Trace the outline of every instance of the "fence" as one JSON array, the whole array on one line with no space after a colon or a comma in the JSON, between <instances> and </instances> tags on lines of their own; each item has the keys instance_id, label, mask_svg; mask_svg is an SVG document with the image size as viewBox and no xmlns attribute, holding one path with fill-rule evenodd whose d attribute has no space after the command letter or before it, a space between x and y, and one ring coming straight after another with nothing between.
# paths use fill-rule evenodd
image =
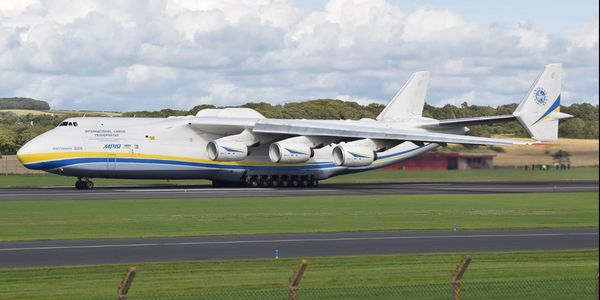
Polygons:
<instances>
[{"instance_id":1,"label":"fence","mask_svg":"<svg viewBox=\"0 0 600 300\"><path fill-rule=\"evenodd\" d=\"M222 300L245 299L273 299L304 300L337 299L351 300L356 299L412 299L419 300L450 299L454 300L485 299L526 299L530 300L577 299L598 299L598 272L596 276L549 279L515 280L509 281L473 281L461 282L461 278L470 263L470 257L466 256L452 274L449 283L421 284L372 285L325 287L299 287L300 282L307 267L306 261L302 261L288 281L288 288L252 289L233 291L202 291L192 294L162 295L158 294L146 295L132 295L128 297L127 293L133 281L136 272L134 268L129 270L124 277L117 292L117 300L176 300L209 299ZM92 298L88 300L107 300L116 298Z\"/></svg>"},{"instance_id":2,"label":"fence","mask_svg":"<svg viewBox=\"0 0 600 300\"><path fill-rule=\"evenodd\" d=\"M36 170L32 170L25 168L15 155L4 155L0 157L0 176L3 176L11 174L42 174L45 172Z\"/></svg>"}]
</instances>

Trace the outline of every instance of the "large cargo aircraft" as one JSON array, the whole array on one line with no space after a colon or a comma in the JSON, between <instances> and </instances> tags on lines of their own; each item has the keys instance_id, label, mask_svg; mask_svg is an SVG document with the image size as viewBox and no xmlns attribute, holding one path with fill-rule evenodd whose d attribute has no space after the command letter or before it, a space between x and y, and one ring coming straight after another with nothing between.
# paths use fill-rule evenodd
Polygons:
<instances>
[{"instance_id":1,"label":"large cargo aircraft","mask_svg":"<svg viewBox=\"0 0 600 300\"><path fill-rule=\"evenodd\" d=\"M546 66L512 115L436 120L422 116L429 78L429 72L415 72L376 119L346 120L308 120L268 119L256 111L248 108L205 109L192 116L161 118L101 118L83 117L66 119L57 127L35 138L23 146L17 153L19 160L28 168L78 178L75 188L91 190L94 186L90 178L173 179L210 179L217 187L243 183L256 187L316 186L320 180L334 176L379 168L418 155L449 143L460 144L496 145L532 144L541 141L549 141L558 139L558 121L572 116L559 112L562 70L560 64L551 64ZM527 142L470 136L464 134L469 130L466 126L510 121L519 121L535 141Z\"/></svg>"}]
</instances>

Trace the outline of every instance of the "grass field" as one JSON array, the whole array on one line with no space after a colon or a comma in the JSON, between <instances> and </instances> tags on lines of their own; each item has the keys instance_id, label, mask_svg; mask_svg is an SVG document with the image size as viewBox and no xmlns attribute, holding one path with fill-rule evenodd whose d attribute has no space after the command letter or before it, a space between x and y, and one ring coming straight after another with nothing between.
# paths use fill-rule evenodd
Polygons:
<instances>
[{"instance_id":1,"label":"grass field","mask_svg":"<svg viewBox=\"0 0 600 300\"><path fill-rule=\"evenodd\" d=\"M572 166L594 166L599 164L599 139L568 139L562 138L556 141L534 145L517 145L501 147L506 152L500 153L490 152L496 155L494 159L494 166L500 167L521 166L528 164L542 164L553 165L552 154L560 150L568 151L571 154L570 159ZM499 136L499 138L514 139L513 137L507 137ZM442 151L452 151L452 147L449 148ZM460 151L468 151L463 148ZM482 151L473 150L477 153Z\"/></svg>"},{"instance_id":2,"label":"grass field","mask_svg":"<svg viewBox=\"0 0 600 300\"><path fill-rule=\"evenodd\" d=\"M421 230L450 230L453 224L457 224L459 229L542 228L563 227L598 227L598 193L450 195L323 196L305 197L171 199L155 200L89 200L29 201L0 201L0 241L97 238L220 235L362 231Z\"/></svg>"},{"instance_id":3,"label":"grass field","mask_svg":"<svg viewBox=\"0 0 600 300\"><path fill-rule=\"evenodd\" d=\"M299 259L271 259L184 262L141 264L136 266L139 271L130 292L130 299L157 299L161 296L171 296L163 299L178 299L177 296L208 293L229 292L240 296L239 291L247 291L249 296L279 295L281 299L285 299L285 289L289 275ZM411 291L431 295L436 299L448 299L448 284L451 272L462 258L462 254L405 254L400 255L333 257L318 257L309 259L309 266L301 285L301 291L331 295L331 286L356 296L361 292L371 295L376 289L366 289L370 286L381 285L387 286L411 285ZM530 252L486 253L471 253L473 261L463 279L464 292L498 293L499 299L510 298L511 289L492 291L484 289L492 282L541 279L590 278L584 284L589 285L588 292L593 295L593 278L598 265L598 250ZM84 299L94 297L109 299L115 295L116 288L127 265L102 265L98 266L64 267L35 269L0 269L0 299ZM574 288L560 282L542 287L541 291L557 290L563 291ZM399 289L390 289L392 298L397 298ZM227 299L244 299L238 297Z\"/></svg>"},{"instance_id":4,"label":"grass field","mask_svg":"<svg viewBox=\"0 0 600 300\"><path fill-rule=\"evenodd\" d=\"M513 181L536 180L540 181L549 180L599 180L598 167L580 167L565 171L558 171L552 170L544 172L538 171L526 171L513 168L504 168L488 170L453 171L390 171L378 170L335 177L321 182L326 183L361 183L402 182L450 182L473 181ZM76 179L72 177L67 177L50 174L36 174L32 175L16 175L0 176L0 187L54 186L73 186ZM168 184L185 185L206 185L211 183L207 180L140 180L118 179L94 179L95 186L126 185Z\"/></svg>"}]
</instances>

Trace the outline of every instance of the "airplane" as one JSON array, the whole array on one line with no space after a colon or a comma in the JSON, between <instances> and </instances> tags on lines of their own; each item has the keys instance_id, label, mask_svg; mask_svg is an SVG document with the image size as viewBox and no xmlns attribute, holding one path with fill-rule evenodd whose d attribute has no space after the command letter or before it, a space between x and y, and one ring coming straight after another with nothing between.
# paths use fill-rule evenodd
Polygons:
<instances>
[{"instance_id":1,"label":"airplane","mask_svg":"<svg viewBox=\"0 0 600 300\"><path fill-rule=\"evenodd\" d=\"M55 128L34 138L17 151L18 159L28 168L76 178L75 189L94 189L92 178L167 179L210 179L216 187L243 185L258 187L306 187L317 186L320 180L340 175L366 171L392 164L448 144L464 144L505 146L520 144L531 144L558 139L558 121L573 116L560 112L562 64L548 64L538 77L513 113L508 115L438 120L422 116L430 74L425 71L414 73L376 119L344 120L269 119L250 108L203 109L194 116L159 118L82 117L66 119ZM465 126L518 121L535 141L518 141L465 135L469 129Z\"/></svg>"}]
</instances>

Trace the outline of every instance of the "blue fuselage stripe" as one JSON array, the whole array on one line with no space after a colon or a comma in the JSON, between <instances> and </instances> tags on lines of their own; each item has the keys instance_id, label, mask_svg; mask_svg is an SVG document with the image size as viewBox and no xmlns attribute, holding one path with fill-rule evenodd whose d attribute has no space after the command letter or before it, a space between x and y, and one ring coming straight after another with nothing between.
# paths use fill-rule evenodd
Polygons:
<instances>
[{"instance_id":1,"label":"blue fuselage stripe","mask_svg":"<svg viewBox=\"0 0 600 300\"><path fill-rule=\"evenodd\" d=\"M135 158L101 157L91 157L87 158L72 158L47 161L27 164L26 166L31 169L42 170L50 170L79 164L102 163L112 164L121 163L154 164L198 167L219 169L254 170L306 170L321 169L337 167L337 165L331 162L317 162L299 166L287 166L283 165L273 166L230 165L228 164L189 162L189 161L154 159ZM418 150L424 147L424 146L378 157L378 160L398 156Z\"/></svg>"}]
</instances>

